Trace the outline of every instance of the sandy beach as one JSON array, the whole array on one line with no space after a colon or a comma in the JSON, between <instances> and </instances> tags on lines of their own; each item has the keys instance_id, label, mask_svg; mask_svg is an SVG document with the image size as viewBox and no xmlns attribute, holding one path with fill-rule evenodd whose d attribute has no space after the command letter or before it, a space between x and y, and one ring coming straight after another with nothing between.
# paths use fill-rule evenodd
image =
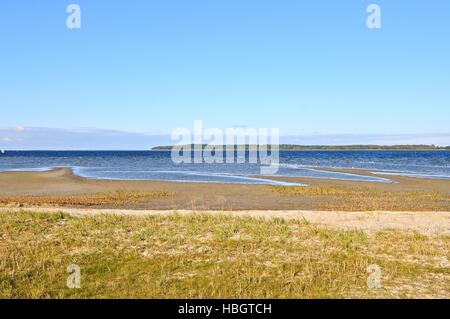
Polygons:
<instances>
[{"instance_id":1,"label":"sandy beach","mask_svg":"<svg viewBox=\"0 0 450 319\"><path fill-rule=\"evenodd\" d=\"M203 297L216 298L337 298L448 298L448 253L450 229L450 181L391 176L393 183L362 182L305 178L282 178L310 186L285 186L190 183L120 180L96 180L75 176L69 168L41 172L0 172L0 262L3 266L2 276L8 278L0 289L0 297L15 298L120 298L124 297L169 298ZM80 264L83 270L83 290L64 289L67 264ZM367 289L368 268L376 264L382 271L382 289ZM253 278L265 278L253 283ZM345 171L370 174L364 171Z\"/></svg>"},{"instance_id":2,"label":"sandy beach","mask_svg":"<svg viewBox=\"0 0 450 319\"><path fill-rule=\"evenodd\" d=\"M95 196L96 194L120 191L149 193L154 192L164 192L166 196L157 196L148 200L120 201L112 203L98 203L97 208L148 209L169 210L178 209L203 210L320 210L333 211L338 210L353 211L357 210L430 211L450 211L450 180L423 179L395 176L389 176L393 183L380 183L308 178L276 178L280 180L307 184L307 187L278 187L263 185L198 183L186 183L128 180L100 180L83 178L75 175L67 167L44 172L0 172L0 200L3 205L21 204L28 207L26 198L33 198L33 203L51 204L55 199L70 196ZM355 170L339 170L366 175L371 175L369 171ZM62 206L84 206L73 201L72 205L63 204ZM52 201L45 200L52 197Z\"/></svg>"},{"instance_id":3,"label":"sandy beach","mask_svg":"<svg viewBox=\"0 0 450 319\"><path fill-rule=\"evenodd\" d=\"M0 172L0 210L16 211L27 210L46 213L64 212L74 216L104 215L145 216L160 215L164 216L173 214L184 215L203 213L214 215L223 214L234 217L247 217L306 221L315 225L343 229L356 229L366 231L377 231L388 229L403 231L414 231L425 234L435 234L446 235L450 234L450 180L443 180L390 176L392 183L385 183L306 178L276 178L280 180L305 184L309 186L292 187L261 185L202 183L186 183L132 180L104 180L84 178L76 175L69 168L58 168L44 172ZM337 170L364 175L371 175L369 171L357 170Z\"/></svg>"},{"instance_id":4,"label":"sandy beach","mask_svg":"<svg viewBox=\"0 0 450 319\"><path fill-rule=\"evenodd\" d=\"M367 202L371 197L380 202L387 200L394 205L390 210L419 210L450 211L450 180L423 179L395 176L389 176L394 183L363 182L308 178L276 178L280 180L301 183L309 185L308 187L276 187L265 185L225 184L203 183L186 183L128 180L101 180L84 178L74 175L69 168L60 168L44 172L0 172L0 199L5 201L32 196L36 196L42 199L49 196L60 197L75 195L85 195L119 191L142 192L164 191L168 195L150 200L138 201L112 205L104 204L99 204L99 208L152 209L248 210L336 210L337 199L342 200ZM398 208L394 206L396 198L414 197L415 203L397 202ZM342 171L370 175L368 171L356 170L339 170Z\"/></svg>"}]
</instances>

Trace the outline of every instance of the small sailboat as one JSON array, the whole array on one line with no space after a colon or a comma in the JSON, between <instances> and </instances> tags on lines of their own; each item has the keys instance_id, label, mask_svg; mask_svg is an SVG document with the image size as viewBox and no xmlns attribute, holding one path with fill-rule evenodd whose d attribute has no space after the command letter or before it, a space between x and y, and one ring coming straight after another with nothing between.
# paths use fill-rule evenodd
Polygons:
<instances>
[{"instance_id":1,"label":"small sailboat","mask_svg":"<svg viewBox=\"0 0 450 319\"><path fill-rule=\"evenodd\" d=\"M4 154L6 152L3 150L1 150L1 154Z\"/></svg>"}]
</instances>

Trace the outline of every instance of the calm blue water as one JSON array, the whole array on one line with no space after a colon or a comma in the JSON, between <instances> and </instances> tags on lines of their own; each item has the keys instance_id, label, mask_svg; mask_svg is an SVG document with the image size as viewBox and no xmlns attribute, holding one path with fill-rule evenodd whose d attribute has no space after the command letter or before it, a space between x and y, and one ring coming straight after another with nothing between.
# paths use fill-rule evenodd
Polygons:
<instances>
[{"instance_id":1,"label":"calm blue water","mask_svg":"<svg viewBox=\"0 0 450 319\"><path fill-rule=\"evenodd\" d=\"M270 179L270 177L262 178L256 176L261 174L259 165L253 164L174 164L171 159L170 152L138 151L8 151L0 155L0 171L21 170L45 170L55 167L71 167L77 175L91 178L108 179L142 179L184 182L211 182L234 183L267 184L285 184ZM281 151L279 171L276 175L281 176L323 178L383 182L390 182L389 175L398 175L446 179L450 179L450 151ZM324 171L321 168L351 168L366 169L377 172L377 177L369 177L358 175Z\"/></svg>"}]
</instances>

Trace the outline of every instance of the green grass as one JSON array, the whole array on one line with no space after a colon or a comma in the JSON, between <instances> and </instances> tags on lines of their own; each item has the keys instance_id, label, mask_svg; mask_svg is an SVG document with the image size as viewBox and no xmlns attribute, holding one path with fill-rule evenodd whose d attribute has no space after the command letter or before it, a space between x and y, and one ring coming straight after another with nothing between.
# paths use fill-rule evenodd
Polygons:
<instances>
[{"instance_id":1,"label":"green grass","mask_svg":"<svg viewBox=\"0 0 450 319\"><path fill-rule=\"evenodd\" d=\"M179 215L135 217L115 216L75 217L56 213L0 212L0 298L114 298L237 298L396 297L449 297L450 272L448 266L450 237L388 231L367 234L360 231L345 231L316 227L302 221L269 220L215 216L199 214L184 216ZM81 289L67 289L66 284L68 264L78 264L81 268ZM367 289L367 267L371 264L380 265L382 273L380 289Z\"/></svg>"}]
</instances>

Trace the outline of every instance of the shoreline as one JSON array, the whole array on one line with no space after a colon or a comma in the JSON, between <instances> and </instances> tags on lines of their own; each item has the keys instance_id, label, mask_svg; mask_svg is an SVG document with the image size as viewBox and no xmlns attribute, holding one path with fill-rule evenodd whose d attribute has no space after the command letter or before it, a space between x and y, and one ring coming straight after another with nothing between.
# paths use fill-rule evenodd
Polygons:
<instances>
[{"instance_id":1,"label":"shoreline","mask_svg":"<svg viewBox=\"0 0 450 319\"><path fill-rule=\"evenodd\" d=\"M278 181L282 179L303 179L339 181L378 183L396 183L395 177L404 177L421 180L445 180L450 181L450 176L442 175L436 175L421 173L399 173L395 171L384 169L360 168L332 167L324 166L305 166L307 169L330 172L340 173L352 175L358 175L364 177L378 178L380 181L375 180L366 180L333 178L292 176L284 175L234 175L257 179ZM272 185L263 183L259 184L238 182L195 181L173 180L143 179L111 178L103 177L84 176L76 172L77 166L52 166L48 167L15 169L5 170L0 170L0 174L5 173L13 173L17 172L22 173L49 172L62 169L70 170L71 174L75 176L87 179L94 180L121 181L142 181L157 182L178 183L211 184L262 185ZM307 185L290 185L293 186L309 186ZM290 186L288 185L279 185L282 186Z\"/></svg>"},{"instance_id":2,"label":"shoreline","mask_svg":"<svg viewBox=\"0 0 450 319\"><path fill-rule=\"evenodd\" d=\"M110 181L132 181L151 182L174 183L210 184L237 185L255 185L278 186L308 186L310 185L299 183L286 183L286 185L279 185L267 183L224 182L210 181L169 180L149 179L138 179L116 178L103 177L85 176L77 172L77 166L51 166L53 167L31 168L4 170L0 170L0 174L5 173L26 173L49 172L61 170L69 170L71 175L89 180ZM375 183L394 183L396 182L386 177L377 176L377 172L384 172L384 170L358 169L338 167L329 167L305 166L305 168L313 170L340 173L347 175L354 175L362 177L373 177L380 180L345 179L328 177L329 178L317 177L308 177L281 175L231 175L233 176L247 178L257 180L278 182L284 179L312 179L336 181L362 182ZM440 180L447 178L433 178L423 177L423 179ZM394 176L404 176L402 175L391 175ZM223 176L228 176L227 174L223 174ZM450 177L448 179L450 182Z\"/></svg>"},{"instance_id":3,"label":"shoreline","mask_svg":"<svg viewBox=\"0 0 450 319\"><path fill-rule=\"evenodd\" d=\"M47 204L79 207L83 207L86 197L91 205L100 208L143 209L166 209L235 210L296 210L359 211L363 210L374 211L378 210L409 211L450 211L450 180L412 178L401 176L391 176L392 183L328 179L285 177L272 177L274 181L305 184L310 186L276 186L260 184L249 184L174 182L142 180L123 180L91 179L75 175L70 168L61 168L47 171L24 172L26 171L0 172L0 203L11 206L17 205L28 206L29 203ZM139 196L136 200L127 199L109 200L106 204L95 197L122 191L125 196ZM353 170L346 169L337 171L371 176L369 171ZM164 193L164 196L153 197L154 192Z\"/></svg>"}]
</instances>

